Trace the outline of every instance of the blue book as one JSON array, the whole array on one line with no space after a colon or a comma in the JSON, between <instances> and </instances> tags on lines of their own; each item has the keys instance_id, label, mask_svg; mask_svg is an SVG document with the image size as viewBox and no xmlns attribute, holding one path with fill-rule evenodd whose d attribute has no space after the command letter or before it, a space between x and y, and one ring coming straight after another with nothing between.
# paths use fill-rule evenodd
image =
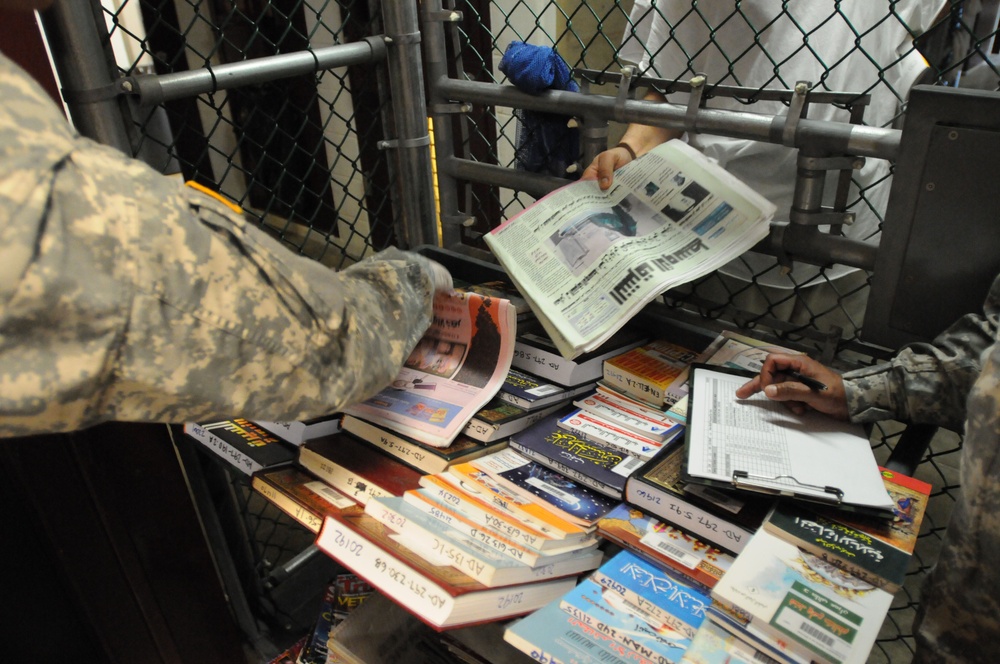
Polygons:
<instances>
[{"instance_id":1,"label":"blue book","mask_svg":"<svg viewBox=\"0 0 1000 664\"><path fill-rule=\"evenodd\" d=\"M778 664L778 661L757 649L752 645L740 639L711 620L706 620L701 626L682 660L683 664Z\"/></svg>"},{"instance_id":2,"label":"blue book","mask_svg":"<svg viewBox=\"0 0 1000 664\"><path fill-rule=\"evenodd\" d=\"M692 639L705 619L707 610L711 603L711 597L691 583L686 583L655 565L627 550L622 550L600 567L591 577L592 581L604 587L606 591L615 593L631 605L682 635L688 640Z\"/></svg>"},{"instance_id":3,"label":"blue book","mask_svg":"<svg viewBox=\"0 0 1000 664\"><path fill-rule=\"evenodd\" d=\"M564 412L558 411L522 431L511 436L509 446L529 458L611 498L621 499L626 480L644 462L637 457L624 454L619 451L590 442L559 426L559 421Z\"/></svg>"},{"instance_id":4,"label":"blue book","mask_svg":"<svg viewBox=\"0 0 1000 664\"><path fill-rule=\"evenodd\" d=\"M603 648L595 638L598 633L560 609L561 600L557 599L526 617L511 624L505 629L504 640L536 661L548 664L635 664L635 660L614 654Z\"/></svg>"},{"instance_id":5,"label":"blue book","mask_svg":"<svg viewBox=\"0 0 1000 664\"><path fill-rule=\"evenodd\" d=\"M614 651L616 644L627 649L627 659L635 659L633 654L657 664L678 664L685 651L689 647L693 637L664 624L650 623L617 594L587 577L574 589L563 596L560 605L563 611L613 641L599 640L600 644Z\"/></svg>"}]
</instances>

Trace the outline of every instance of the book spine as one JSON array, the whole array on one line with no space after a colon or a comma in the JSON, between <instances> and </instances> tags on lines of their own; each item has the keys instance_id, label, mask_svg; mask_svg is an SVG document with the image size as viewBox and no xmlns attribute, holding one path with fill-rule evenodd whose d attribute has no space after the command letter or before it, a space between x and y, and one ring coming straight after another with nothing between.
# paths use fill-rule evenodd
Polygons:
<instances>
[{"instance_id":1,"label":"book spine","mask_svg":"<svg viewBox=\"0 0 1000 664\"><path fill-rule=\"evenodd\" d=\"M366 478L326 459L306 447L302 447L300 451L299 462L301 466L338 490L362 504L366 504L371 498L380 497L392 497L393 493L383 488Z\"/></svg>"},{"instance_id":2,"label":"book spine","mask_svg":"<svg viewBox=\"0 0 1000 664\"><path fill-rule=\"evenodd\" d=\"M660 441L671 431L678 426L676 422L663 418L653 418L639 411L626 408L623 401L617 403L601 394L596 394L576 400L573 404L582 410L602 419L610 422L617 426L647 437Z\"/></svg>"},{"instance_id":3,"label":"book spine","mask_svg":"<svg viewBox=\"0 0 1000 664\"><path fill-rule=\"evenodd\" d=\"M184 428L185 433L201 443L205 447L237 469L249 476L263 468L261 464L217 436L213 434L197 423L185 423Z\"/></svg>"},{"instance_id":4,"label":"book spine","mask_svg":"<svg viewBox=\"0 0 1000 664\"><path fill-rule=\"evenodd\" d=\"M429 492L431 498L441 502L477 521L483 525L512 539L521 541L534 548L542 548L546 541L562 541L559 539L546 537L537 527L545 527L544 523L538 522L530 517L522 517L481 502L476 498L461 493L436 478L427 478L422 484L425 491Z\"/></svg>"},{"instance_id":5,"label":"book spine","mask_svg":"<svg viewBox=\"0 0 1000 664\"><path fill-rule=\"evenodd\" d=\"M386 595L432 624L443 624L449 617L454 607L454 598L438 584L404 562L392 556L332 517L326 517L316 541L316 546ZM508 601L519 601L514 592Z\"/></svg>"},{"instance_id":6,"label":"book spine","mask_svg":"<svg viewBox=\"0 0 1000 664\"><path fill-rule=\"evenodd\" d=\"M428 451L418 444L393 433L382 430L368 422L352 416L345 416L344 425L345 430L354 435L364 442L383 451L387 454L424 473L435 473L443 471L448 466L448 460Z\"/></svg>"},{"instance_id":7,"label":"book spine","mask_svg":"<svg viewBox=\"0 0 1000 664\"><path fill-rule=\"evenodd\" d=\"M626 483L625 500L638 509L652 515L726 551L736 554L743 550L753 533L744 527L721 518L680 498L672 493L658 489L632 477Z\"/></svg>"},{"instance_id":8,"label":"book spine","mask_svg":"<svg viewBox=\"0 0 1000 664\"><path fill-rule=\"evenodd\" d=\"M545 561L539 553L528 550L504 538L496 536L469 522L459 515L433 503L423 498L419 494L409 493L403 495L403 500L408 504L458 532L509 558L533 567Z\"/></svg>"},{"instance_id":9,"label":"book spine","mask_svg":"<svg viewBox=\"0 0 1000 664\"><path fill-rule=\"evenodd\" d=\"M323 518L288 495L281 491L258 476L254 476L251 483L253 488L273 504L312 532L318 533L323 523Z\"/></svg>"},{"instance_id":10,"label":"book spine","mask_svg":"<svg viewBox=\"0 0 1000 664\"><path fill-rule=\"evenodd\" d=\"M648 460L662 449L662 443L651 439L640 437L632 432L621 429L581 411L576 411L560 419L558 425L587 441L619 452L623 454L644 460Z\"/></svg>"},{"instance_id":11,"label":"book spine","mask_svg":"<svg viewBox=\"0 0 1000 664\"><path fill-rule=\"evenodd\" d=\"M575 384L569 381L573 378L573 362L564 359L561 355L540 349L520 341L515 340L512 367L526 371L538 377L553 381L561 385Z\"/></svg>"},{"instance_id":12,"label":"book spine","mask_svg":"<svg viewBox=\"0 0 1000 664\"><path fill-rule=\"evenodd\" d=\"M440 535L428 530L384 503L375 499L365 506L366 513L403 537L403 544L417 552L429 551L438 557L448 560L450 565L485 586L494 586L498 569L494 564L474 555L464 548L458 546L444 535Z\"/></svg>"},{"instance_id":13,"label":"book spine","mask_svg":"<svg viewBox=\"0 0 1000 664\"><path fill-rule=\"evenodd\" d=\"M462 432L469 437L481 442L490 442L520 432L536 423L564 405L566 402L561 401L533 411L528 411L520 418L500 424L494 424L474 417Z\"/></svg>"},{"instance_id":14,"label":"book spine","mask_svg":"<svg viewBox=\"0 0 1000 664\"><path fill-rule=\"evenodd\" d=\"M505 402L513 404L523 409L527 410L535 407L536 401L501 390L497 394L496 396Z\"/></svg>"},{"instance_id":15,"label":"book spine","mask_svg":"<svg viewBox=\"0 0 1000 664\"><path fill-rule=\"evenodd\" d=\"M509 446L521 454L572 479L589 488L615 499L622 499L621 487L615 487L595 479L583 472L546 456L530 448L523 446L517 440L512 440Z\"/></svg>"}]
</instances>

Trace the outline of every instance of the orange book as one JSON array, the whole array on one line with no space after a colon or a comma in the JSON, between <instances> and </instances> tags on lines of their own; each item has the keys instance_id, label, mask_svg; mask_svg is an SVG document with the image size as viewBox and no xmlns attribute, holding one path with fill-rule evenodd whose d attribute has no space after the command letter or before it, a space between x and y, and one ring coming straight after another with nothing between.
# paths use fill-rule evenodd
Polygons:
<instances>
[{"instance_id":1,"label":"orange book","mask_svg":"<svg viewBox=\"0 0 1000 664\"><path fill-rule=\"evenodd\" d=\"M688 366L699 357L699 353L683 346L664 340L656 340L604 361L603 382L617 391L658 408L673 404L666 403L667 389Z\"/></svg>"}]
</instances>

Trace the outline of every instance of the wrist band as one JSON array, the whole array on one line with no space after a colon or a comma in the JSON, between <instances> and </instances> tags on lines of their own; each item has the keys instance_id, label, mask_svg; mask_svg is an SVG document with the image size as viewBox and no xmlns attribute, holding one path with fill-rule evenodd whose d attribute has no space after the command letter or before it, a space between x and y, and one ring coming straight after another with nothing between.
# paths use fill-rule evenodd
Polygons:
<instances>
[{"instance_id":1,"label":"wrist band","mask_svg":"<svg viewBox=\"0 0 1000 664\"><path fill-rule=\"evenodd\" d=\"M624 142L620 142L613 148L622 148L626 150L630 155L631 159L633 160L637 159L637 155L633 148L628 144Z\"/></svg>"}]
</instances>

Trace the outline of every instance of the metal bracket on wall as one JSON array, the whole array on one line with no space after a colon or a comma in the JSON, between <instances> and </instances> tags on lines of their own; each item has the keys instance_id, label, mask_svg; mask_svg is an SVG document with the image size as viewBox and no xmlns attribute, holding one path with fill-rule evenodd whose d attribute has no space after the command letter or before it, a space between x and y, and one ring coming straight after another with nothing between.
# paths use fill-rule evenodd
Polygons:
<instances>
[{"instance_id":1,"label":"metal bracket on wall","mask_svg":"<svg viewBox=\"0 0 1000 664\"><path fill-rule=\"evenodd\" d=\"M463 20L463 14L461 11L449 10L440 10L438 11L428 11L421 14L426 21L447 22L459 22Z\"/></svg>"},{"instance_id":2,"label":"metal bracket on wall","mask_svg":"<svg viewBox=\"0 0 1000 664\"><path fill-rule=\"evenodd\" d=\"M692 133L697 133L697 124L698 110L702 107L704 90L707 82L707 75L700 73L690 80L690 86L691 88L684 121L685 131Z\"/></svg>"},{"instance_id":3,"label":"metal bracket on wall","mask_svg":"<svg viewBox=\"0 0 1000 664\"><path fill-rule=\"evenodd\" d=\"M625 122L624 116L625 112L625 102L630 99L632 88L631 84L635 70L633 66L627 66L622 68L613 113L615 120L619 122Z\"/></svg>"}]
</instances>

